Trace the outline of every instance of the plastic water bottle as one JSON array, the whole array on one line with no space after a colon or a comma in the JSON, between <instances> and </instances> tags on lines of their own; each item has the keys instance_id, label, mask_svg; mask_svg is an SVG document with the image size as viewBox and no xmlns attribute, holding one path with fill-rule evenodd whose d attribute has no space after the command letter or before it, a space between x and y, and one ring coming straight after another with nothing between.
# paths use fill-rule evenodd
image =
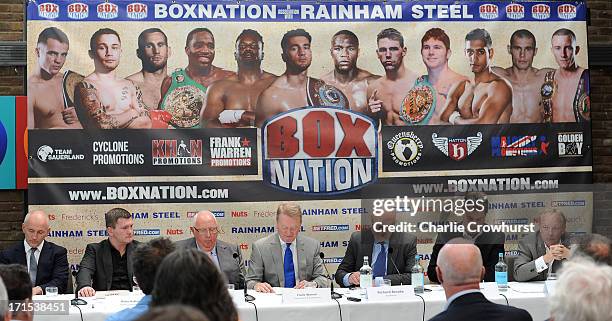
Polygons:
<instances>
[{"instance_id":1,"label":"plastic water bottle","mask_svg":"<svg viewBox=\"0 0 612 321\"><path fill-rule=\"evenodd\" d=\"M504 261L504 254L500 252L499 254L499 258L498 262L495 266L495 281L497 285L499 291L503 291L501 292L507 291L508 287L508 269L507 265Z\"/></svg>"},{"instance_id":2,"label":"plastic water bottle","mask_svg":"<svg viewBox=\"0 0 612 321\"><path fill-rule=\"evenodd\" d=\"M367 288L372 287L373 283L373 278L372 269L369 265L369 260L368 256L364 256L364 261L363 265L360 269L360 288Z\"/></svg>"},{"instance_id":3,"label":"plastic water bottle","mask_svg":"<svg viewBox=\"0 0 612 321\"><path fill-rule=\"evenodd\" d=\"M419 255L415 255L415 265L412 267L411 272L411 284L413 285L414 291L416 294L424 293L424 270L420 264L419 263L420 259Z\"/></svg>"}]
</instances>

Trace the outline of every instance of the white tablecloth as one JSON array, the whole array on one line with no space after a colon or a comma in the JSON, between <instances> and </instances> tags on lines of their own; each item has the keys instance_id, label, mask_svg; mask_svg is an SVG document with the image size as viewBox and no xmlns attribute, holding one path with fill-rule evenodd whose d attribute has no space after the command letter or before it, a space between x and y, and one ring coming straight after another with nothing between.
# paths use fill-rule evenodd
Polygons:
<instances>
[{"instance_id":1,"label":"white tablecloth","mask_svg":"<svg viewBox=\"0 0 612 321\"><path fill-rule=\"evenodd\" d=\"M343 321L357 321L364 320L371 321L398 320L398 316L405 320L423 320L423 301L417 297L385 302L373 302L366 300L359 302L351 302L346 299L346 295L359 297L359 290L336 289L345 296L339 300ZM248 292L255 296L259 321L313 321L340 321L340 310L335 300L328 303L306 304L282 304L282 295ZM501 304L506 304L506 297L510 305L527 310L535 320L546 320L549 316L548 298L544 292L544 283L535 283L510 283L510 289L502 295L493 290L494 284L484 286L482 291L490 301ZM141 298L131 293L119 293L115 292L107 293L99 292L96 298L87 298L89 305L80 306L84 321L103 321L108 315L133 305ZM443 289L439 286L426 285L432 292L426 292L422 295L425 301L425 321L443 310L446 301ZM34 315L34 321L77 321L82 320L79 311L76 307L71 307L68 315ZM235 302L241 321L257 321L255 314L255 308L252 304L243 302ZM68 295L61 295L56 297L36 296L34 300L69 300L74 296Z\"/></svg>"}]
</instances>

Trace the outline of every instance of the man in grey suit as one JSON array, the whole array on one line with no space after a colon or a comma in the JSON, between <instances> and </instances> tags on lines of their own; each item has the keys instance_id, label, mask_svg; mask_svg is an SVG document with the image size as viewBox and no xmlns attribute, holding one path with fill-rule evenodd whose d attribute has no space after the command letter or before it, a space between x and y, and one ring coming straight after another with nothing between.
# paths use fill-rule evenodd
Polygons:
<instances>
[{"instance_id":1,"label":"man in grey suit","mask_svg":"<svg viewBox=\"0 0 612 321\"><path fill-rule=\"evenodd\" d=\"M324 269L320 253L320 242L307 236L300 235L302 220L302 212L299 205L290 202L280 204L277 210L276 219L276 233L253 242L251 257L247 275L247 285L249 289L254 289L258 292L270 293L274 292L272 287L302 288L307 287L329 287L329 281L324 275Z\"/></svg>"},{"instance_id":2,"label":"man in grey suit","mask_svg":"<svg viewBox=\"0 0 612 321\"><path fill-rule=\"evenodd\" d=\"M192 225L190 229L194 237L177 242L177 249L184 249L195 248L207 254L212 261L220 270L225 276L228 284L233 284L236 289L243 288L244 278L244 264L242 258L242 254L239 246L226 242L217 239L219 231L218 224L214 214L209 211L204 210L197 213L193 218Z\"/></svg>"},{"instance_id":3,"label":"man in grey suit","mask_svg":"<svg viewBox=\"0 0 612 321\"><path fill-rule=\"evenodd\" d=\"M566 234L566 219L563 213L556 209L545 209L540 215L540 228L538 232L527 236L519 243L518 254L514 264L514 279L521 282L526 281L545 281L550 273L557 273L563 262L570 256L569 244Z\"/></svg>"}]
</instances>

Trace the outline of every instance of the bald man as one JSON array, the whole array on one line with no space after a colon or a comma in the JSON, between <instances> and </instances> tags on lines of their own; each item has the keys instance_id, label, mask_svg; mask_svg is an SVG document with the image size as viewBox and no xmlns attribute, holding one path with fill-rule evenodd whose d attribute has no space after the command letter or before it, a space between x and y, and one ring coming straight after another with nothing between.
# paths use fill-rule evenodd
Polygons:
<instances>
[{"instance_id":1,"label":"bald man","mask_svg":"<svg viewBox=\"0 0 612 321\"><path fill-rule=\"evenodd\" d=\"M481 321L487 320L506 321L531 321L532 318L527 311L509 306L496 304L487 300L479 289L479 282L484 277L485 271L480 251L478 247L466 240L460 239L453 239L441 249L438 258L438 265L436 269L437 278L441 283L446 295L447 301L445 310L434 317L430 321L460 320Z\"/></svg>"},{"instance_id":2,"label":"bald man","mask_svg":"<svg viewBox=\"0 0 612 321\"><path fill-rule=\"evenodd\" d=\"M228 284L233 284L236 289L244 288L245 270L241 251L239 246L216 239L220 230L214 214L209 211L204 210L197 213L194 217L190 229L194 237L177 242L177 249L186 249L195 248L207 254L225 276Z\"/></svg>"},{"instance_id":3,"label":"bald man","mask_svg":"<svg viewBox=\"0 0 612 321\"><path fill-rule=\"evenodd\" d=\"M32 293L34 295L44 294L45 288L52 286L58 288L59 293L65 293L67 288L69 268L67 258L67 249L45 240L50 230L48 215L42 211L34 211L27 214L22 225L22 230L25 236L25 240L7 248L0 253L0 264L20 264L26 266L33 284Z\"/></svg>"}]
</instances>

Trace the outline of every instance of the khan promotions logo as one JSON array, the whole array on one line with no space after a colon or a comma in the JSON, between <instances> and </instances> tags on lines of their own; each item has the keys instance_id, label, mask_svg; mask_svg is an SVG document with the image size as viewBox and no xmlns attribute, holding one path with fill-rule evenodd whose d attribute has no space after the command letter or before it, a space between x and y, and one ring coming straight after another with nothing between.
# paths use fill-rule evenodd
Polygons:
<instances>
[{"instance_id":1,"label":"khan promotions logo","mask_svg":"<svg viewBox=\"0 0 612 321\"><path fill-rule=\"evenodd\" d=\"M453 138L439 137L437 133L432 133L432 140L434 144L441 152L455 161L459 161L464 159L475 151L482 142L482 133L478 132L476 136L472 136L465 138Z\"/></svg>"},{"instance_id":2,"label":"khan promotions logo","mask_svg":"<svg viewBox=\"0 0 612 321\"><path fill-rule=\"evenodd\" d=\"M516 20L523 19L525 15L525 9L523 5L516 3L515 4L511 4L507 5L505 9L506 13L506 16L510 19Z\"/></svg>"},{"instance_id":3,"label":"khan promotions logo","mask_svg":"<svg viewBox=\"0 0 612 321\"><path fill-rule=\"evenodd\" d=\"M70 19L79 20L87 19L89 15L89 6L86 4L76 2L78 3L72 3L67 6L67 14Z\"/></svg>"},{"instance_id":4,"label":"khan promotions logo","mask_svg":"<svg viewBox=\"0 0 612 321\"><path fill-rule=\"evenodd\" d=\"M63 160L81 160L85 159L84 154L77 154L72 151L72 149L61 149L53 148L47 145L43 145L38 148L37 152L37 156L39 160L43 162Z\"/></svg>"},{"instance_id":5,"label":"khan promotions logo","mask_svg":"<svg viewBox=\"0 0 612 321\"><path fill-rule=\"evenodd\" d=\"M583 156L584 140L582 132L561 132L557 134L558 149L558 153L560 157L578 157Z\"/></svg>"},{"instance_id":6,"label":"khan promotions logo","mask_svg":"<svg viewBox=\"0 0 612 321\"><path fill-rule=\"evenodd\" d=\"M491 138L492 157L506 157L525 156L548 155L549 142L547 142L546 136L541 136L532 135L528 136L495 136Z\"/></svg>"},{"instance_id":7,"label":"khan promotions logo","mask_svg":"<svg viewBox=\"0 0 612 321\"><path fill-rule=\"evenodd\" d=\"M490 20L497 19L499 16L499 9L497 5L493 4L484 4L479 6L479 13L481 18L484 19Z\"/></svg>"},{"instance_id":8,"label":"khan promotions logo","mask_svg":"<svg viewBox=\"0 0 612 321\"><path fill-rule=\"evenodd\" d=\"M50 3L42 3L38 5L38 15L43 18L50 19L55 19L59 17L59 13L60 9L58 4Z\"/></svg>"},{"instance_id":9,"label":"khan promotions logo","mask_svg":"<svg viewBox=\"0 0 612 321\"><path fill-rule=\"evenodd\" d=\"M152 140L152 165L202 165L202 140L198 139L199 140L189 140L189 145L186 144L184 140L180 140L179 144L177 140Z\"/></svg>"},{"instance_id":10,"label":"khan promotions logo","mask_svg":"<svg viewBox=\"0 0 612 321\"><path fill-rule=\"evenodd\" d=\"M531 11L533 19L541 20L545 20L550 18L550 6L545 4L537 4L533 6L532 7Z\"/></svg>"},{"instance_id":11,"label":"khan promotions logo","mask_svg":"<svg viewBox=\"0 0 612 321\"><path fill-rule=\"evenodd\" d=\"M128 19L129 18L135 20L141 20L147 18L148 12L148 8L146 4L138 3L134 3L127 5L126 10Z\"/></svg>"},{"instance_id":12,"label":"khan promotions logo","mask_svg":"<svg viewBox=\"0 0 612 321\"><path fill-rule=\"evenodd\" d=\"M275 116L263 125L264 167L263 177L266 183L283 190L303 193L328 195L344 193L361 188L365 185L373 182L377 177L377 134L376 125L372 119L352 111L330 107L310 107L290 110Z\"/></svg>"},{"instance_id":13,"label":"khan promotions logo","mask_svg":"<svg viewBox=\"0 0 612 321\"><path fill-rule=\"evenodd\" d=\"M557 14L560 19L569 20L576 18L577 14L577 7L573 5L569 4L562 4L564 5L560 5L557 9Z\"/></svg>"},{"instance_id":14,"label":"khan promotions logo","mask_svg":"<svg viewBox=\"0 0 612 321\"><path fill-rule=\"evenodd\" d=\"M239 137L211 137L210 139L211 167L247 167L251 166L252 160L252 152L251 141L246 137L243 138Z\"/></svg>"},{"instance_id":15,"label":"khan promotions logo","mask_svg":"<svg viewBox=\"0 0 612 321\"><path fill-rule=\"evenodd\" d=\"M117 5L109 2L104 2L106 3L101 3L97 5L97 14L98 18L108 20L117 18L119 10Z\"/></svg>"},{"instance_id":16,"label":"khan promotions logo","mask_svg":"<svg viewBox=\"0 0 612 321\"><path fill-rule=\"evenodd\" d=\"M387 142L387 146L394 161L397 164L405 167L413 165L422 157L423 142L412 132L402 132L395 135L391 140Z\"/></svg>"}]
</instances>

